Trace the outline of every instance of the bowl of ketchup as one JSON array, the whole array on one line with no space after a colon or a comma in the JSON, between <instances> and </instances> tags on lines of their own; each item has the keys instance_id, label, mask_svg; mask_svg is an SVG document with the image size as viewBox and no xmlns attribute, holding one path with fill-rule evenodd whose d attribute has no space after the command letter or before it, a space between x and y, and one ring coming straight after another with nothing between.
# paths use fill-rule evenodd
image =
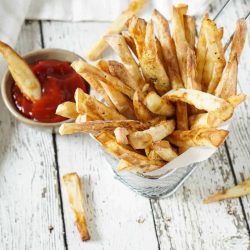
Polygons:
<instances>
[{"instance_id":1,"label":"bowl of ketchup","mask_svg":"<svg viewBox=\"0 0 250 250\"><path fill-rule=\"evenodd\" d=\"M79 55L66 50L49 48L50 49L43 49L32 52L22 56L29 65L31 69L39 81L41 85L42 94L40 99L35 102L32 102L25 97L15 83L9 71L5 72L2 82L2 93L4 102L11 113L20 121L32 126L57 127L64 122L70 119L55 114L57 106L63 102L70 101L74 102L74 93L77 88L81 88L84 92L88 93L89 89L89 86L85 80L78 74L74 70L70 65L74 60L82 59Z\"/></svg>"}]
</instances>

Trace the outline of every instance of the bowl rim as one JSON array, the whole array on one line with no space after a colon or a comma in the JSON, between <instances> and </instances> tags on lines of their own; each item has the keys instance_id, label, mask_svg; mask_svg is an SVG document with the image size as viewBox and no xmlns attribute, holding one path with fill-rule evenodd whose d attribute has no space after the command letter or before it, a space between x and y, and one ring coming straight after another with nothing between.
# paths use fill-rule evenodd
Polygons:
<instances>
[{"instance_id":1,"label":"bowl rim","mask_svg":"<svg viewBox=\"0 0 250 250\"><path fill-rule=\"evenodd\" d=\"M3 101L8 110L17 120L26 124L30 126L36 127L40 127L55 128L66 122L70 122L74 120L72 118L63 120L65 121L51 123L41 122L37 121L27 118L20 113L15 107L15 105L12 100L8 97L7 92L7 79L11 74L8 68L7 68L3 75L1 82L1 92ZM74 52L68 50L57 48L43 48L41 49L33 50L21 56L25 59L28 57L34 56L45 53L57 52L60 53L69 53L79 58L80 59L84 60L82 57Z\"/></svg>"}]
</instances>

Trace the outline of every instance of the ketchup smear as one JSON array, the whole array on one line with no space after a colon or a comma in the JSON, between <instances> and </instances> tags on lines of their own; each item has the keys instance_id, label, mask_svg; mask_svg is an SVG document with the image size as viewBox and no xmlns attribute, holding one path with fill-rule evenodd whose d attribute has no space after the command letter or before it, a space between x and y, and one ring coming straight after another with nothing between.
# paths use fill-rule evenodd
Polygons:
<instances>
[{"instance_id":1,"label":"ketchup smear","mask_svg":"<svg viewBox=\"0 0 250 250\"><path fill-rule=\"evenodd\" d=\"M41 85L42 93L41 99L33 103L24 97L19 89L16 84L13 84L12 89L12 94L14 102L18 110L26 117L37 121L49 123L58 122L68 119L55 114L56 109L58 105L66 101L74 101L74 93L77 88L81 88L86 93L88 89L87 84L74 70L71 66L69 62L54 60L44 60L30 65L31 69L38 79Z\"/></svg>"}]
</instances>

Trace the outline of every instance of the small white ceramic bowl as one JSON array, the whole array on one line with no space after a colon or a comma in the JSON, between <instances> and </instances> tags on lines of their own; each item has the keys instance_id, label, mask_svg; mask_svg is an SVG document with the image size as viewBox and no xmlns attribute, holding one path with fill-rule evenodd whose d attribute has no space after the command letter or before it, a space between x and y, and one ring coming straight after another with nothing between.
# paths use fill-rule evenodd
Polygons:
<instances>
[{"instance_id":1,"label":"small white ceramic bowl","mask_svg":"<svg viewBox=\"0 0 250 250\"><path fill-rule=\"evenodd\" d=\"M61 122L51 123L46 123L37 121L24 117L17 109L13 101L12 95L11 92L11 88L14 81L9 71L10 70L7 70L3 77L1 87L2 97L5 104L8 109L13 116L20 121L28 125L36 127L42 127L55 128L59 126L63 123L70 121L72 119L68 119L66 120ZM34 51L31 52L23 56L27 63L31 64L41 60L48 60L52 59L71 62L72 62L79 59L85 60L78 55L72 52L66 50L53 48L49 48L47 49L42 49Z\"/></svg>"}]
</instances>

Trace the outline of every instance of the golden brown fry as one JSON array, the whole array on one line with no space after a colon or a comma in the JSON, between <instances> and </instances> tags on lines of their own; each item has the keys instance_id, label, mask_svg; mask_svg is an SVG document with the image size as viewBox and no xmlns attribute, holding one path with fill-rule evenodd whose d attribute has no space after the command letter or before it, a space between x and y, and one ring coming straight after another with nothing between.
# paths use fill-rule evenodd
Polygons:
<instances>
[{"instance_id":1,"label":"golden brown fry","mask_svg":"<svg viewBox=\"0 0 250 250\"><path fill-rule=\"evenodd\" d=\"M169 117L173 117L175 112L175 109L172 103L171 103L165 98L161 98L158 94L153 91L150 91L144 99L144 103L147 108L153 113L160 115Z\"/></svg>"},{"instance_id":2,"label":"golden brown fry","mask_svg":"<svg viewBox=\"0 0 250 250\"><path fill-rule=\"evenodd\" d=\"M177 128L179 130L188 130L188 119L187 104L181 101L177 101L176 104L176 112Z\"/></svg>"},{"instance_id":3,"label":"golden brown fry","mask_svg":"<svg viewBox=\"0 0 250 250\"><path fill-rule=\"evenodd\" d=\"M207 50L206 45L205 30L205 26L204 28L205 21L208 17L208 15L206 13L203 17L199 34L199 36L196 51L196 59L197 63L196 72L196 81L199 83L203 82L202 81L203 72L205 63Z\"/></svg>"},{"instance_id":4,"label":"golden brown fry","mask_svg":"<svg viewBox=\"0 0 250 250\"><path fill-rule=\"evenodd\" d=\"M229 132L226 130L218 130L213 128L210 128L206 129L198 129L183 131L177 130L172 133L167 139L169 142L179 147L184 147L186 148L198 146L217 147L219 147L225 140Z\"/></svg>"},{"instance_id":5,"label":"golden brown fry","mask_svg":"<svg viewBox=\"0 0 250 250\"><path fill-rule=\"evenodd\" d=\"M114 131L114 133L117 143L122 144L129 144L127 136L129 135L129 130L128 132L127 128L121 127L117 127Z\"/></svg>"},{"instance_id":6,"label":"golden brown fry","mask_svg":"<svg viewBox=\"0 0 250 250\"><path fill-rule=\"evenodd\" d=\"M218 36L220 40L222 40L224 33L224 29L225 28L222 27L218 28Z\"/></svg>"},{"instance_id":7,"label":"golden brown fry","mask_svg":"<svg viewBox=\"0 0 250 250\"><path fill-rule=\"evenodd\" d=\"M152 145L152 147L156 154L157 154L164 160L168 162L172 160L178 156L178 155L172 147L168 141L160 141L158 142L154 142Z\"/></svg>"},{"instance_id":8,"label":"golden brown fry","mask_svg":"<svg viewBox=\"0 0 250 250\"><path fill-rule=\"evenodd\" d=\"M204 202L205 204L209 203L223 200L228 199L241 197L249 194L250 192L250 178L247 179L238 185L218 193L212 195L205 199Z\"/></svg>"},{"instance_id":9,"label":"golden brown fry","mask_svg":"<svg viewBox=\"0 0 250 250\"><path fill-rule=\"evenodd\" d=\"M155 126L153 126L146 130L142 131L137 131L129 134L128 138L130 143L133 148L138 149L143 149L150 145L153 142L159 141L171 134L174 131L175 127L175 121L173 120L166 120L168 121L163 121L158 124Z\"/></svg>"},{"instance_id":10,"label":"golden brown fry","mask_svg":"<svg viewBox=\"0 0 250 250\"><path fill-rule=\"evenodd\" d=\"M134 95L133 101L134 109L136 116L138 120L143 121L145 122L153 119L154 118L154 114L148 110L148 108L144 105L143 100L144 102L144 97L142 93L138 91L136 91Z\"/></svg>"},{"instance_id":11,"label":"golden brown fry","mask_svg":"<svg viewBox=\"0 0 250 250\"><path fill-rule=\"evenodd\" d=\"M110 73L109 68L108 61L101 59L96 62L96 67L109 74L111 74L111 71Z\"/></svg>"},{"instance_id":12,"label":"golden brown fry","mask_svg":"<svg viewBox=\"0 0 250 250\"><path fill-rule=\"evenodd\" d=\"M163 96L167 98L171 101L181 101L192 105L201 110L205 110L212 113L215 116L222 119L224 121L228 119L232 116L233 112L233 106L229 103L223 99L219 98L215 96L201 91L188 89L181 89L177 90L172 90Z\"/></svg>"},{"instance_id":13,"label":"golden brown fry","mask_svg":"<svg viewBox=\"0 0 250 250\"><path fill-rule=\"evenodd\" d=\"M126 128L132 130L142 130L148 127L148 125L146 124L142 124L141 122L132 120L111 121L107 121L97 120L99 121L91 121L75 124L77 123L65 123L60 126L59 131L61 135L77 133L90 133L97 132L110 131L114 131L116 127L121 127Z\"/></svg>"},{"instance_id":14,"label":"golden brown fry","mask_svg":"<svg viewBox=\"0 0 250 250\"><path fill-rule=\"evenodd\" d=\"M137 57L136 47L135 43L133 39L130 35L128 31L122 31L122 35L124 38L127 44L135 56Z\"/></svg>"},{"instance_id":15,"label":"golden brown fry","mask_svg":"<svg viewBox=\"0 0 250 250\"><path fill-rule=\"evenodd\" d=\"M195 20L193 16L184 15L184 22L185 36L188 43L190 47L190 48L194 50L195 48L195 39L196 33Z\"/></svg>"},{"instance_id":16,"label":"golden brown fry","mask_svg":"<svg viewBox=\"0 0 250 250\"><path fill-rule=\"evenodd\" d=\"M118 171L131 170L129 169L133 168L132 164L131 164L128 162L124 160L120 160L118 165L116 169Z\"/></svg>"},{"instance_id":17,"label":"golden brown fry","mask_svg":"<svg viewBox=\"0 0 250 250\"><path fill-rule=\"evenodd\" d=\"M80 234L82 240L85 241L90 239L90 236L88 230L86 221L86 217L83 205L84 201L83 194L82 188L83 189L80 179L77 173L69 173L63 176L63 182L66 188L68 195L68 197L71 208L73 211L77 227Z\"/></svg>"},{"instance_id":18,"label":"golden brown fry","mask_svg":"<svg viewBox=\"0 0 250 250\"><path fill-rule=\"evenodd\" d=\"M137 90L138 89L144 84L143 81L141 74L141 73L137 64L131 53L125 40L123 36L116 34L117 35L113 35L105 36L105 39L108 43L119 56L121 59L126 68L134 80L137 84L137 85L133 88Z\"/></svg>"},{"instance_id":19,"label":"golden brown fry","mask_svg":"<svg viewBox=\"0 0 250 250\"><path fill-rule=\"evenodd\" d=\"M90 121L102 120L102 118L95 114L90 112L85 113L87 114L82 114L78 115L75 121L75 123L82 123Z\"/></svg>"},{"instance_id":20,"label":"golden brown fry","mask_svg":"<svg viewBox=\"0 0 250 250\"><path fill-rule=\"evenodd\" d=\"M242 19L239 19L236 26L236 30L233 37L230 55L229 56L229 60L223 73L219 83L216 89L215 90L215 95L220 97L224 99L226 99L231 96L236 94L237 90L237 81L238 65L241 53L243 49L246 37L247 29L246 21Z\"/></svg>"},{"instance_id":21,"label":"golden brown fry","mask_svg":"<svg viewBox=\"0 0 250 250\"><path fill-rule=\"evenodd\" d=\"M128 5L127 9L122 12L113 22L108 28L105 32L104 34L97 42L93 47L88 54L88 59L92 60L96 60L108 46L106 42L103 38L103 36L110 34L114 34L118 33L122 30L123 30L128 19L135 14L141 10L145 3L145 0L132 0L130 4Z\"/></svg>"},{"instance_id":22,"label":"golden brown fry","mask_svg":"<svg viewBox=\"0 0 250 250\"><path fill-rule=\"evenodd\" d=\"M227 98L227 102L228 102L235 108L244 101L246 100L247 96L244 94L243 93L233 96L229 96L231 97Z\"/></svg>"},{"instance_id":23,"label":"golden brown fry","mask_svg":"<svg viewBox=\"0 0 250 250\"><path fill-rule=\"evenodd\" d=\"M158 37L161 45L164 58L165 62L166 62L167 72L173 89L177 89L183 87L183 83L180 74L179 67L176 55L175 47L174 42L171 36L168 21L156 10L154 10L152 15L152 19L157 28L158 33Z\"/></svg>"},{"instance_id":24,"label":"golden brown fry","mask_svg":"<svg viewBox=\"0 0 250 250\"><path fill-rule=\"evenodd\" d=\"M147 157L149 158L147 159L154 160L159 160L159 161L163 160L150 145L149 147L145 148L145 152Z\"/></svg>"},{"instance_id":25,"label":"golden brown fry","mask_svg":"<svg viewBox=\"0 0 250 250\"><path fill-rule=\"evenodd\" d=\"M78 114L76 111L76 104L74 102L70 102L69 101L62 103L60 105L59 104L56 110L56 114L67 118L77 118Z\"/></svg>"},{"instance_id":26,"label":"golden brown fry","mask_svg":"<svg viewBox=\"0 0 250 250\"><path fill-rule=\"evenodd\" d=\"M41 97L41 86L39 81L35 75L33 73L30 67L29 66L21 56L16 53L16 51L6 44L0 41L0 53L2 54L8 65L9 70L16 84L22 93L25 97L33 102L34 102L38 101Z\"/></svg>"},{"instance_id":27,"label":"golden brown fry","mask_svg":"<svg viewBox=\"0 0 250 250\"><path fill-rule=\"evenodd\" d=\"M88 95L84 93L84 92L81 88L77 88L74 95L75 100L76 104L76 112L80 114L82 114L86 113L87 109L86 110L85 102L88 96Z\"/></svg>"}]
</instances>

